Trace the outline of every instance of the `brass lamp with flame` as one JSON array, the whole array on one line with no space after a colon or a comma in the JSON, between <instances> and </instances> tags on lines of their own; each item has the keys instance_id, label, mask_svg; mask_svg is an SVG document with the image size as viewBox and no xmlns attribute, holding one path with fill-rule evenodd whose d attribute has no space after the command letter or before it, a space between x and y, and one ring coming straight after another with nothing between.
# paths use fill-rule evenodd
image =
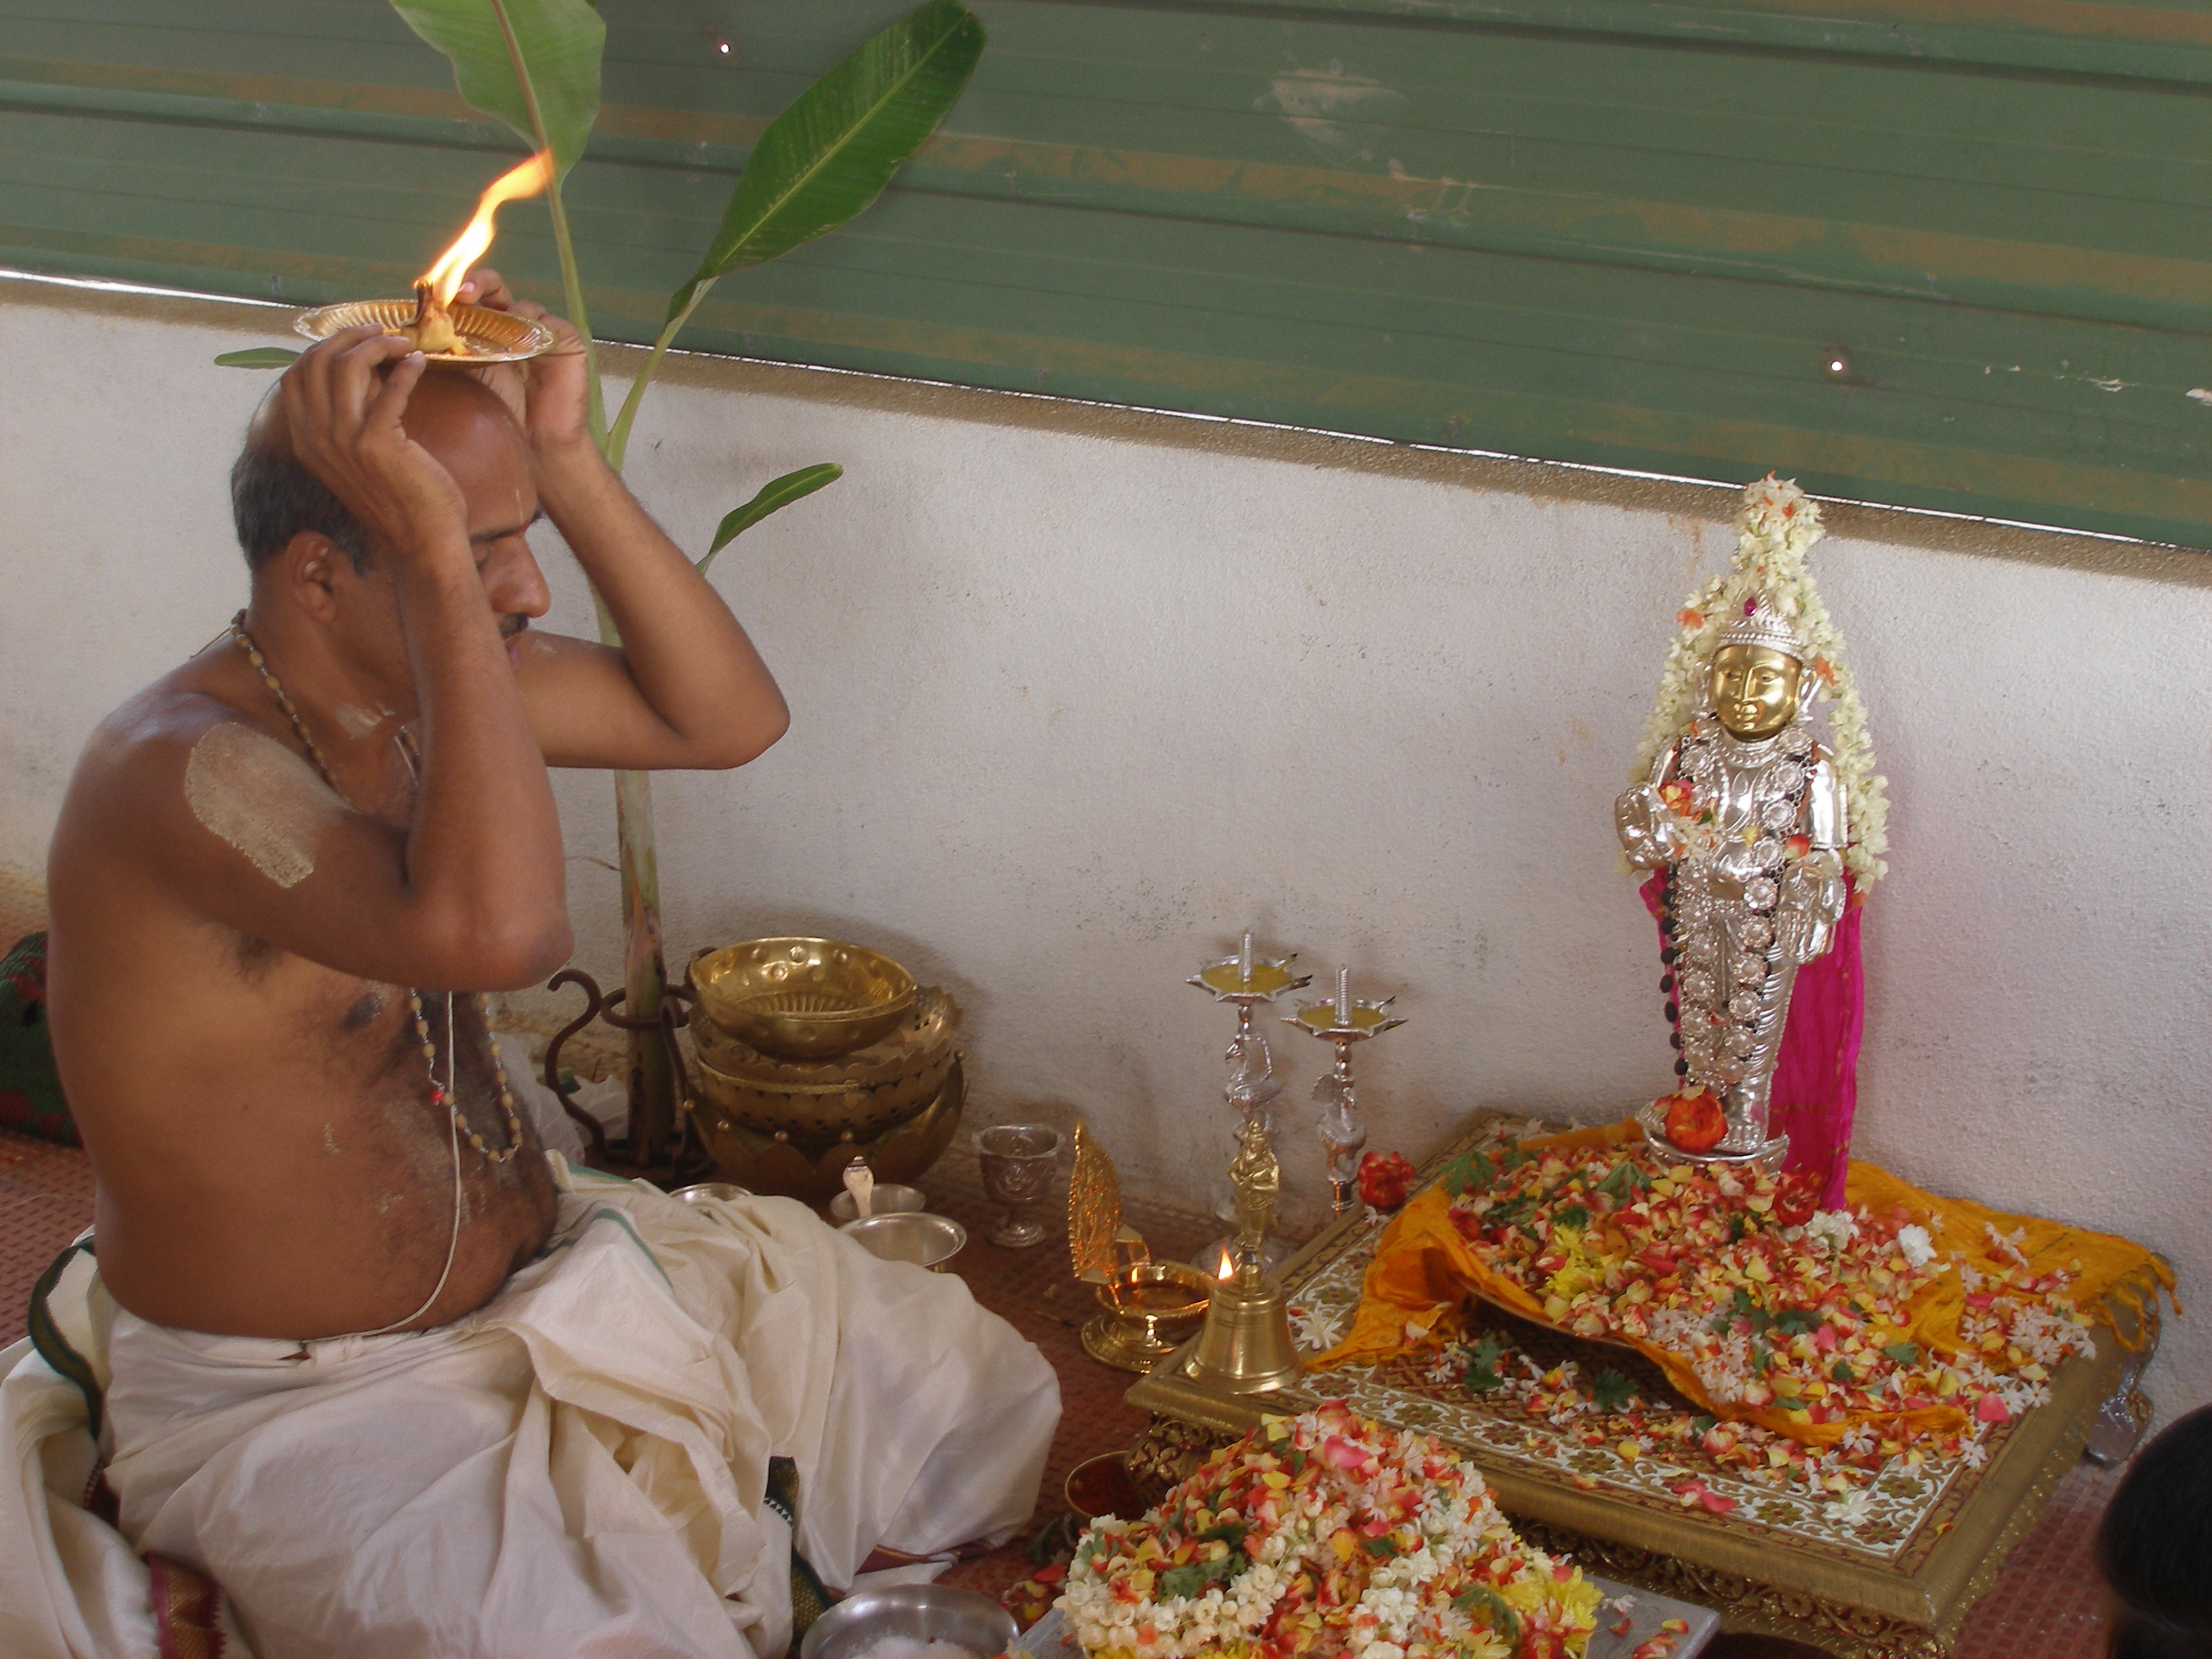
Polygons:
<instances>
[{"instance_id":1,"label":"brass lamp with flame","mask_svg":"<svg viewBox=\"0 0 2212 1659\"><path fill-rule=\"evenodd\" d=\"M1281 1283L1265 1273L1261 1255L1281 1189L1281 1171L1263 1123L1255 1116L1246 1122L1229 1174L1238 1218L1237 1267L1233 1277L1215 1285L1194 1351L1182 1364L1186 1376L1212 1389L1238 1394L1267 1392L1295 1382L1298 1365Z\"/></svg>"},{"instance_id":2,"label":"brass lamp with flame","mask_svg":"<svg viewBox=\"0 0 2212 1659\"><path fill-rule=\"evenodd\" d=\"M1074 1132L1074 1164L1069 1188L1068 1221L1072 1266L1079 1279L1094 1285L1102 1311L1084 1325L1079 1338L1090 1356L1116 1369L1141 1372L1174 1352L1206 1309L1212 1286L1203 1273L1183 1263L1152 1260L1144 1237L1123 1223L1117 1175L1110 1159L1079 1119Z\"/></svg>"},{"instance_id":3,"label":"brass lamp with flame","mask_svg":"<svg viewBox=\"0 0 2212 1659\"><path fill-rule=\"evenodd\" d=\"M486 188L471 220L459 236L415 283L415 300L349 301L303 313L295 324L296 331L318 342L344 329L368 325L403 336L433 362L469 364L519 361L539 355L555 343L554 332L543 323L482 307L452 303L466 274L492 245L495 212L504 203L538 195L550 185L555 173L550 155L541 152L507 171Z\"/></svg>"}]
</instances>

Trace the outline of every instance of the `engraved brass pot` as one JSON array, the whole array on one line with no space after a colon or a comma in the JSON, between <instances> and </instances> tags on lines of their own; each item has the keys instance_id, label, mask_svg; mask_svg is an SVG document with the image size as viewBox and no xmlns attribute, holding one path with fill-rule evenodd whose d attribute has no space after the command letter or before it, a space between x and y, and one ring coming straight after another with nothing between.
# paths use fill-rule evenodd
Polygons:
<instances>
[{"instance_id":1,"label":"engraved brass pot","mask_svg":"<svg viewBox=\"0 0 2212 1659\"><path fill-rule=\"evenodd\" d=\"M914 1004L918 987L905 969L880 953L858 945L817 938L782 937L757 939L696 954L690 965L690 979L709 1019L765 1055L799 1062L832 1059L874 1044L897 1027Z\"/></svg>"},{"instance_id":2,"label":"engraved brass pot","mask_svg":"<svg viewBox=\"0 0 2212 1659\"><path fill-rule=\"evenodd\" d=\"M702 1059L698 1067L702 1093L736 1122L758 1133L809 1140L872 1138L917 1114L936 1096L956 1060L950 1046L913 1073L878 1085L854 1086L840 1082L782 1086L754 1085L728 1076Z\"/></svg>"},{"instance_id":3,"label":"engraved brass pot","mask_svg":"<svg viewBox=\"0 0 2212 1659\"><path fill-rule=\"evenodd\" d=\"M690 1018L702 1093L723 1119L755 1133L817 1146L877 1137L923 1110L938 1096L959 1055L954 1043L960 1012L941 992L929 987L921 990L904 1026L878 1042L842 1059L809 1064L782 1061L762 1055L719 1028L696 1006ZM878 1170L879 1180L894 1178Z\"/></svg>"},{"instance_id":4,"label":"engraved brass pot","mask_svg":"<svg viewBox=\"0 0 2212 1659\"><path fill-rule=\"evenodd\" d=\"M956 1052L940 1088L911 1116L872 1136L848 1131L823 1137L787 1131L764 1133L744 1127L713 1100L700 1102L694 1116L702 1139L721 1176L756 1193L793 1196L818 1207L842 1191L843 1171L854 1156L863 1157L883 1183L914 1184L937 1161L957 1133L964 1102L964 1075Z\"/></svg>"}]
</instances>

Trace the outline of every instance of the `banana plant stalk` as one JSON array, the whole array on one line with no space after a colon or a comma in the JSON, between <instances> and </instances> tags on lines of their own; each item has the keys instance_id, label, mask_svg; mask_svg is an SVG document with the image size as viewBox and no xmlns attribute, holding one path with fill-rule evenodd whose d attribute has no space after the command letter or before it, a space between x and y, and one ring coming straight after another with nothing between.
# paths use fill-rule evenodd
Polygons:
<instances>
[{"instance_id":1,"label":"banana plant stalk","mask_svg":"<svg viewBox=\"0 0 2212 1659\"><path fill-rule=\"evenodd\" d=\"M956 0L934 0L879 32L792 102L763 133L738 179L722 222L699 267L671 299L666 321L632 383L614 429L606 428L596 355L587 362L591 429L611 466L621 471L637 409L665 351L714 283L733 271L767 262L845 223L874 202L896 171L939 125L964 88L985 42L981 23ZM453 62L458 88L470 105L503 121L556 163L547 198L569 318L590 346L588 313L562 191L568 169L583 153L598 108L605 26L588 0L392 0L408 25ZM614 776L624 937L625 1012L636 1019L657 1019L666 988L650 780L645 772L620 771ZM662 1163L675 1132L678 1085L655 1034L633 1030L630 1049L631 1157L642 1168ZM838 467L823 463L774 480L722 520L701 569L744 529L839 477ZM619 647L620 632L602 603L598 607L602 641Z\"/></svg>"}]
</instances>

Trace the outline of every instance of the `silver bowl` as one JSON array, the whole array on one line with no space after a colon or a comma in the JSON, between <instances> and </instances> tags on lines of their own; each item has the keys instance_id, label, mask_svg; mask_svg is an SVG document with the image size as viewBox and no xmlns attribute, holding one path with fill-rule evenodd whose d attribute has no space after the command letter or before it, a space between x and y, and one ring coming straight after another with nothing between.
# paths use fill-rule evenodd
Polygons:
<instances>
[{"instance_id":1,"label":"silver bowl","mask_svg":"<svg viewBox=\"0 0 2212 1659\"><path fill-rule=\"evenodd\" d=\"M873 1187L871 1214L878 1215L922 1211L926 1207L927 1197L918 1188L896 1183L884 1183ZM828 1207L831 1221L840 1226L859 1218L856 1206L849 1189L835 1194Z\"/></svg>"},{"instance_id":2,"label":"silver bowl","mask_svg":"<svg viewBox=\"0 0 2212 1659\"><path fill-rule=\"evenodd\" d=\"M695 1205L714 1200L731 1200L752 1196L749 1189L733 1183L720 1182L709 1182L690 1185L672 1191L670 1196L685 1204Z\"/></svg>"},{"instance_id":3,"label":"silver bowl","mask_svg":"<svg viewBox=\"0 0 2212 1659\"><path fill-rule=\"evenodd\" d=\"M934 1584L907 1584L855 1592L829 1609L811 1625L799 1646L799 1659L856 1659L870 1646L886 1637L905 1637L921 1642L941 1641L957 1645L984 1659L1006 1652L1019 1634L1014 1618L995 1601L976 1592Z\"/></svg>"},{"instance_id":4,"label":"silver bowl","mask_svg":"<svg viewBox=\"0 0 2212 1659\"><path fill-rule=\"evenodd\" d=\"M967 1234L962 1224L950 1218L927 1212L916 1211L872 1216L847 1223L839 1229L878 1257L886 1261L911 1262L939 1272L965 1245Z\"/></svg>"}]
</instances>

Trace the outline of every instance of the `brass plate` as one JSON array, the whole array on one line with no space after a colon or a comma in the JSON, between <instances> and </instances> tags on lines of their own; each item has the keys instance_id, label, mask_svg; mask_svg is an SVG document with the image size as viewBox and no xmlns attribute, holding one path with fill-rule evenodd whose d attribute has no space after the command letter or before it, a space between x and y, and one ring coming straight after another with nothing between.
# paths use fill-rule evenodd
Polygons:
<instances>
[{"instance_id":1,"label":"brass plate","mask_svg":"<svg viewBox=\"0 0 2212 1659\"><path fill-rule=\"evenodd\" d=\"M477 306L463 304L449 307L452 319L465 350L425 354L430 362L475 365L527 360L547 351L556 341L552 331L543 323ZM392 333L413 321L418 307L415 298L351 301L318 307L303 313L295 321L295 332L319 342L348 328L372 325Z\"/></svg>"},{"instance_id":2,"label":"brass plate","mask_svg":"<svg viewBox=\"0 0 2212 1659\"><path fill-rule=\"evenodd\" d=\"M709 1020L764 1054L793 1061L825 1060L870 1046L896 1030L915 1000L918 987L906 969L883 954L857 944L808 937L775 937L695 953L689 968L690 980Z\"/></svg>"},{"instance_id":3,"label":"brass plate","mask_svg":"<svg viewBox=\"0 0 2212 1659\"><path fill-rule=\"evenodd\" d=\"M1145 1373L1176 1350L1176 1342L1149 1336L1142 1323L1131 1323L1111 1313L1103 1312L1093 1316L1079 1329L1081 1346L1091 1358L1112 1368L1135 1373Z\"/></svg>"}]
</instances>

